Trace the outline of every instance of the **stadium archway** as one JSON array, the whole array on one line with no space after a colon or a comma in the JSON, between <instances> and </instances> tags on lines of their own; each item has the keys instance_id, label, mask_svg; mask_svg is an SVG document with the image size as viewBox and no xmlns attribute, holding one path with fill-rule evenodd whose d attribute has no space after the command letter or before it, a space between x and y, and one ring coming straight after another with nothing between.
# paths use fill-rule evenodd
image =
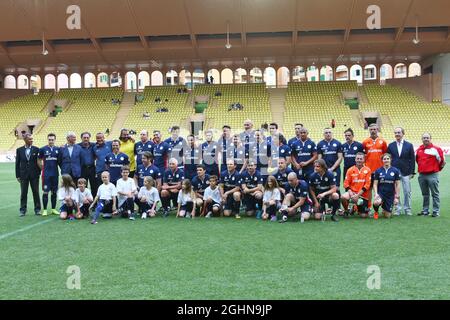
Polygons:
<instances>
[{"instance_id":1,"label":"stadium archway","mask_svg":"<svg viewBox=\"0 0 450 320\"><path fill-rule=\"evenodd\" d=\"M30 88L34 90L41 90L42 88L42 80L40 76L35 74L30 77Z\"/></svg>"},{"instance_id":2,"label":"stadium archway","mask_svg":"<svg viewBox=\"0 0 450 320\"><path fill-rule=\"evenodd\" d=\"M96 86L96 76L92 73L86 73L84 76L84 88L95 88Z\"/></svg>"},{"instance_id":3,"label":"stadium archway","mask_svg":"<svg viewBox=\"0 0 450 320\"><path fill-rule=\"evenodd\" d=\"M163 75L161 71L157 70L151 73L151 85L154 86L162 86L163 84Z\"/></svg>"},{"instance_id":4,"label":"stadium archway","mask_svg":"<svg viewBox=\"0 0 450 320\"><path fill-rule=\"evenodd\" d=\"M13 75L9 75L4 78L4 88L9 89L16 89L17 87L16 79Z\"/></svg>"},{"instance_id":5,"label":"stadium archway","mask_svg":"<svg viewBox=\"0 0 450 320\"><path fill-rule=\"evenodd\" d=\"M74 74L71 74L69 79L70 83L70 88L82 88L82 80L80 74L76 73L72 73Z\"/></svg>"},{"instance_id":6,"label":"stadium archway","mask_svg":"<svg viewBox=\"0 0 450 320\"><path fill-rule=\"evenodd\" d=\"M284 66L281 66L277 71L277 85L278 87L282 87L287 86L289 81L290 81L290 73L288 68Z\"/></svg>"},{"instance_id":7,"label":"stadium archway","mask_svg":"<svg viewBox=\"0 0 450 320\"><path fill-rule=\"evenodd\" d=\"M308 82L320 81L319 80L319 72L317 68L313 65L314 66L310 66L307 68L306 77Z\"/></svg>"},{"instance_id":8,"label":"stadium archway","mask_svg":"<svg viewBox=\"0 0 450 320\"><path fill-rule=\"evenodd\" d=\"M192 74L192 80L193 84L204 84L205 82L205 75L202 69L195 69L193 73Z\"/></svg>"},{"instance_id":9,"label":"stadium archway","mask_svg":"<svg viewBox=\"0 0 450 320\"><path fill-rule=\"evenodd\" d=\"M137 77L135 73L131 71L128 71L125 75L125 90L128 91L133 91L131 92L137 91Z\"/></svg>"},{"instance_id":10,"label":"stadium archway","mask_svg":"<svg viewBox=\"0 0 450 320\"><path fill-rule=\"evenodd\" d=\"M375 65L371 64L364 66L364 80L376 80L377 78L377 68Z\"/></svg>"},{"instance_id":11,"label":"stadium archway","mask_svg":"<svg viewBox=\"0 0 450 320\"><path fill-rule=\"evenodd\" d=\"M363 82L362 67L358 64L354 64L350 69L350 80L356 80L358 84Z\"/></svg>"},{"instance_id":12,"label":"stadium archway","mask_svg":"<svg viewBox=\"0 0 450 320\"><path fill-rule=\"evenodd\" d=\"M263 75L261 69L257 67L254 67L250 72L250 77L249 82L252 83L262 83L263 81Z\"/></svg>"},{"instance_id":13,"label":"stadium archway","mask_svg":"<svg viewBox=\"0 0 450 320\"><path fill-rule=\"evenodd\" d=\"M408 76L411 77L421 76L421 68L420 64L416 63L411 63L408 68Z\"/></svg>"},{"instance_id":14,"label":"stadium archway","mask_svg":"<svg viewBox=\"0 0 450 320\"><path fill-rule=\"evenodd\" d=\"M404 63L398 63L394 68L394 78L406 78L408 75L408 69Z\"/></svg>"},{"instance_id":15,"label":"stadium archway","mask_svg":"<svg viewBox=\"0 0 450 320\"><path fill-rule=\"evenodd\" d=\"M171 70L166 73L166 85L178 85L179 81L178 73L174 70Z\"/></svg>"},{"instance_id":16,"label":"stadium archway","mask_svg":"<svg viewBox=\"0 0 450 320\"><path fill-rule=\"evenodd\" d=\"M292 74L292 82L305 82L306 80L306 75L304 67L300 66L297 66L293 69Z\"/></svg>"},{"instance_id":17,"label":"stadium archway","mask_svg":"<svg viewBox=\"0 0 450 320\"><path fill-rule=\"evenodd\" d=\"M179 74L179 83L182 85L184 85L190 88L192 84L191 81L192 81L192 77L190 72L186 70L181 70Z\"/></svg>"},{"instance_id":18,"label":"stadium archway","mask_svg":"<svg viewBox=\"0 0 450 320\"><path fill-rule=\"evenodd\" d=\"M276 87L277 84L276 79L276 72L274 68L272 67L266 67L264 71L264 81L266 85L267 86Z\"/></svg>"},{"instance_id":19,"label":"stadium archway","mask_svg":"<svg viewBox=\"0 0 450 320\"><path fill-rule=\"evenodd\" d=\"M102 72L97 75L97 87L100 88L104 88L109 87L109 77L107 73L103 72Z\"/></svg>"},{"instance_id":20,"label":"stadium archway","mask_svg":"<svg viewBox=\"0 0 450 320\"><path fill-rule=\"evenodd\" d=\"M326 66L321 67L320 72L320 81L333 81L333 68L330 66L326 65Z\"/></svg>"},{"instance_id":21,"label":"stadium archway","mask_svg":"<svg viewBox=\"0 0 450 320\"><path fill-rule=\"evenodd\" d=\"M17 89L29 89L29 80L27 76L25 75L19 75L17 79Z\"/></svg>"},{"instance_id":22,"label":"stadium archway","mask_svg":"<svg viewBox=\"0 0 450 320\"><path fill-rule=\"evenodd\" d=\"M341 65L337 67L335 73L336 81L348 81L349 79L349 71L347 66L345 65Z\"/></svg>"},{"instance_id":23,"label":"stadium archway","mask_svg":"<svg viewBox=\"0 0 450 320\"><path fill-rule=\"evenodd\" d=\"M392 79L393 75L393 70L391 65L389 64L383 64L380 68L380 80Z\"/></svg>"},{"instance_id":24,"label":"stadium archway","mask_svg":"<svg viewBox=\"0 0 450 320\"><path fill-rule=\"evenodd\" d=\"M211 84L211 76L213 77L213 81L212 84L220 84L221 82L220 72L216 69L210 69L207 74L208 78L208 80Z\"/></svg>"},{"instance_id":25,"label":"stadium archway","mask_svg":"<svg viewBox=\"0 0 450 320\"><path fill-rule=\"evenodd\" d=\"M112 87L121 87L122 85L122 78L120 72L114 72L110 75L110 79L109 86Z\"/></svg>"},{"instance_id":26,"label":"stadium archway","mask_svg":"<svg viewBox=\"0 0 450 320\"><path fill-rule=\"evenodd\" d=\"M59 74L57 78L57 90L59 91L61 89L68 89L69 87L69 79L67 75L63 73L61 74Z\"/></svg>"},{"instance_id":27,"label":"stadium archway","mask_svg":"<svg viewBox=\"0 0 450 320\"><path fill-rule=\"evenodd\" d=\"M247 83L247 72L246 70L242 68L239 68L235 70L234 75L234 83Z\"/></svg>"},{"instance_id":28,"label":"stadium archway","mask_svg":"<svg viewBox=\"0 0 450 320\"><path fill-rule=\"evenodd\" d=\"M145 90L143 89L147 86L150 86L150 76L148 72L146 71L141 71L138 75L138 90Z\"/></svg>"},{"instance_id":29,"label":"stadium archway","mask_svg":"<svg viewBox=\"0 0 450 320\"><path fill-rule=\"evenodd\" d=\"M44 78L44 89L51 89L56 90L56 79L54 75L52 74L46 74Z\"/></svg>"},{"instance_id":30,"label":"stadium archway","mask_svg":"<svg viewBox=\"0 0 450 320\"><path fill-rule=\"evenodd\" d=\"M224 84L229 84L233 83L233 71L231 69L227 68L226 68L221 71L221 83Z\"/></svg>"}]
</instances>

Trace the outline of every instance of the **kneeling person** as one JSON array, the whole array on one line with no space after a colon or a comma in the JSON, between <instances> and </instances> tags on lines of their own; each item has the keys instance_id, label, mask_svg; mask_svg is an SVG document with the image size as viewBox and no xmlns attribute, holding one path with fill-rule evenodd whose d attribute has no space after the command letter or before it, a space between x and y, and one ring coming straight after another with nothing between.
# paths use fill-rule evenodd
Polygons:
<instances>
[{"instance_id":1,"label":"kneeling person","mask_svg":"<svg viewBox=\"0 0 450 320\"><path fill-rule=\"evenodd\" d=\"M315 172L310 176L309 182L311 195L314 207L315 219L320 221L326 213L326 205L332 207L332 220L337 221L336 213L339 208L339 194L337 193L336 178L334 174L328 170L325 160L321 159L314 162L314 168Z\"/></svg>"},{"instance_id":2,"label":"kneeling person","mask_svg":"<svg viewBox=\"0 0 450 320\"><path fill-rule=\"evenodd\" d=\"M383 210L383 214L385 218L390 218L393 211L393 207L399 203L400 181L400 171L396 168L391 166L392 156L387 153L382 156L383 166L375 171L373 187L375 195L373 205L375 212L373 217L377 217L379 208L381 206Z\"/></svg>"},{"instance_id":3,"label":"kneeling person","mask_svg":"<svg viewBox=\"0 0 450 320\"><path fill-rule=\"evenodd\" d=\"M103 218L111 218L113 214L116 214L116 202L117 190L115 186L110 181L110 173L106 171L101 174L101 177L103 184L99 186L96 197L90 207L91 210L96 205L95 213L92 220L91 219L91 224L97 224L97 221L101 213L103 213Z\"/></svg>"},{"instance_id":4,"label":"kneeling person","mask_svg":"<svg viewBox=\"0 0 450 320\"><path fill-rule=\"evenodd\" d=\"M203 165L199 165L196 170L197 174L197 175L193 177L192 182L193 189L195 193L196 197L196 206L199 210L199 212L203 212L204 200L204 193L207 187L209 186L210 182L210 177L206 172L206 167Z\"/></svg>"},{"instance_id":5,"label":"kneeling person","mask_svg":"<svg viewBox=\"0 0 450 320\"><path fill-rule=\"evenodd\" d=\"M177 200L178 204L177 217L195 218L195 193L193 190L192 185L189 179L185 179L182 183L182 189L179 191Z\"/></svg>"},{"instance_id":6,"label":"kneeling person","mask_svg":"<svg viewBox=\"0 0 450 320\"><path fill-rule=\"evenodd\" d=\"M140 209L142 213L141 219L145 219L148 217L156 217L156 207L160 199L158 191L155 187L155 180L150 176L146 176L144 179L144 184L142 188L140 188L138 196Z\"/></svg>"},{"instance_id":7,"label":"kneeling person","mask_svg":"<svg viewBox=\"0 0 450 320\"><path fill-rule=\"evenodd\" d=\"M349 213L348 209L351 201L351 206L357 205L359 215L363 218L368 217L369 209L369 200L371 184L371 172L370 168L364 165L365 159L365 153L357 153L355 159L356 165L348 169L344 183L344 187L346 191L341 198L342 204L344 208L346 217Z\"/></svg>"},{"instance_id":8,"label":"kneeling person","mask_svg":"<svg viewBox=\"0 0 450 320\"><path fill-rule=\"evenodd\" d=\"M201 215L202 217L206 213L206 218L210 218L214 214L220 214L221 208L221 197L220 190L218 186L218 177L214 175L209 178L209 186L205 190L203 198L204 202L204 208Z\"/></svg>"},{"instance_id":9,"label":"kneeling person","mask_svg":"<svg viewBox=\"0 0 450 320\"><path fill-rule=\"evenodd\" d=\"M75 209L75 185L71 176L67 174L63 174L61 178L61 186L58 190L57 195L58 193L58 198L61 202L60 213L60 217L63 221L69 217L72 221L73 217L73 212Z\"/></svg>"},{"instance_id":10,"label":"kneeling person","mask_svg":"<svg viewBox=\"0 0 450 320\"><path fill-rule=\"evenodd\" d=\"M89 216L89 207L93 200L92 194L90 190L86 187L87 183L86 179L83 178L79 178L77 182L78 186L75 193L75 200L77 207L77 215L75 216L82 218L88 218Z\"/></svg>"},{"instance_id":11,"label":"kneeling person","mask_svg":"<svg viewBox=\"0 0 450 320\"><path fill-rule=\"evenodd\" d=\"M129 178L130 170L130 166L123 166L121 169L122 178L117 181L118 205L118 212L122 217L127 218L131 220L135 220L134 200L137 193L137 189L134 179Z\"/></svg>"},{"instance_id":12,"label":"kneeling person","mask_svg":"<svg viewBox=\"0 0 450 320\"><path fill-rule=\"evenodd\" d=\"M256 170L256 164L251 161L248 164L247 169L241 176L243 196L243 201L246 208L246 212L247 216L251 216L258 210L257 220L261 218L261 214L263 193L263 180L259 171Z\"/></svg>"},{"instance_id":13,"label":"kneeling person","mask_svg":"<svg viewBox=\"0 0 450 320\"><path fill-rule=\"evenodd\" d=\"M295 216L298 211L300 212L301 222L309 219L311 210L311 201L309 198L309 188L307 183L303 180L299 180L296 173L294 171L288 175L288 182L285 186L286 193L280 212L282 216L280 223L286 222L289 216Z\"/></svg>"},{"instance_id":14,"label":"kneeling person","mask_svg":"<svg viewBox=\"0 0 450 320\"><path fill-rule=\"evenodd\" d=\"M169 168L165 171L163 179L163 184L161 194L161 198L163 209L163 216L168 217L171 206L171 200L174 207L178 206L177 200L178 198L178 194L181 189L181 185L184 178L184 174L183 170L178 168L178 161L174 158L169 159Z\"/></svg>"},{"instance_id":15,"label":"kneeling person","mask_svg":"<svg viewBox=\"0 0 450 320\"><path fill-rule=\"evenodd\" d=\"M234 159L227 159L227 170L221 173L220 178L220 189L222 200L224 204L224 216L229 216L234 213L236 219L240 219L240 208L241 194L240 190L241 182L241 177L237 171Z\"/></svg>"}]
</instances>

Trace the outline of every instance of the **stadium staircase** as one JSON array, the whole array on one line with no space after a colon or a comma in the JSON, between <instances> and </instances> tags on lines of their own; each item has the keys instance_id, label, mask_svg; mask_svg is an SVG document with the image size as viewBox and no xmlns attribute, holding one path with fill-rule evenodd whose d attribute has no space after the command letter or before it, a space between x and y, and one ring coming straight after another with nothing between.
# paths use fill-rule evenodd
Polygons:
<instances>
[{"instance_id":1,"label":"stadium staircase","mask_svg":"<svg viewBox=\"0 0 450 320\"><path fill-rule=\"evenodd\" d=\"M10 150L17 145L22 145L23 141L15 136L15 129L21 127L20 131L23 130L27 130L27 126L30 125L34 126L33 133L38 132L48 116L48 113L45 107L53 95L53 91L43 90L36 95L27 89L28 95L22 95L22 89L21 92L18 92L19 96L5 103L0 106L0 117L1 121L0 132L2 139L0 139L0 150Z\"/></svg>"},{"instance_id":2,"label":"stadium staircase","mask_svg":"<svg viewBox=\"0 0 450 320\"><path fill-rule=\"evenodd\" d=\"M187 104L188 98L191 96L187 93L178 93L178 89L184 89L185 87L181 85L173 85L169 86L151 86L144 89L142 101L136 103L129 113L124 123L124 127L138 132L144 128L150 131L159 130L162 132L163 138L168 136L170 128L175 125L180 126L182 136L187 134L184 124L186 120L193 112L192 106ZM161 108L166 108L168 112L156 112ZM161 98L161 102L154 102L157 97ZM149 116L146 118L143 116L146 112Z\"/></svg>"},{"instance_id":3,"label":"stadium staircase","mask_svg":"<svg viewBox=\"0 0 450 320\"><path fill-rule=\"evenodd\" d=\"M267 90L269 94L269 100L272 117L273 122L277 123L280 131L283 131L283 127L285 107L285 102L286 98L287 88L269 88Z\"/></svg>"},{"instance_id":4,"label":"stadium staircase","mask_svg":"<svg viewBox=\"0 0 450 320\"><path fill-rule=\"evenodd\" d=\"M268 123L272 122L272 117L271 113L268 93L264 83L252 84L198 84L194 87L194 91L195 96L210 96L208 107L205 111L206 121L205 128L214 129L215 132L220 132L223 125L227 124L232 128L232 132L238 132L242 131L244 121L247 119L253 120L254 128L258 128L264 123ZM231 105L238 102L243 105L243 110L238 110L228 111ZM222 94L216 97L215 94L218 90Z\"/></svg>"},{"instance_id":5,"label":"stadium staircase","mask_svg":"<svg viewBox=\"0 0 450 320\"><path fill-rule=\"evenodd\" d=\"M119 137L121 129L124 128L125 121L132 110L135 104L136 93L130 92L124 92L123 98L120 105L120 108L117 113L114 121L111 128L109 136L114 137Z\"/></svg>"}]
</instances>

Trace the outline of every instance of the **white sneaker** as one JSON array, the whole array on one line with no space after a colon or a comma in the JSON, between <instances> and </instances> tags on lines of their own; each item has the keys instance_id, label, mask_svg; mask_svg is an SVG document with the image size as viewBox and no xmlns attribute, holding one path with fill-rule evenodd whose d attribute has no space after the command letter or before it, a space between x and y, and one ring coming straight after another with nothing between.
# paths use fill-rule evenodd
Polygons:
<instances>
[{"instance_id":1,"label":"white sneaker","mask_svg":"<svg viewBox=\"0 0 450 320\"><path fill-rule=\"evenodd\" d=\"M141 219L146 219L147 217L147 212L143 212L142 217L141 215Z\"/></svg>"},{"instance_id":2,"label":"white sneaker","mask_svg":"<svg viewBox=\"0 0 450 320\"><path fill-rule=\"evenodd\" d=\"M406 214L407 216L411 216L414 215L410 212L407 212Z\"/></svg>"},{"instance_id":3,"label":"white sneaker","mask_svg":"<svg viewBox=\"0 0 450 320\"><path fill-rule=\"evenodd\" d=\"M212 212L211 211L207 213L205 217L206 218L211 218L212 214Z\"/></svg>"},{"instance_id":4,"label":"white sneaker","mask_svg":"<svg viewBox=\"0 0 450 320\"><path fill-rule=\"evenodd\" d=\"M185 217L186 218L191 218L191 215L190 214L186 214Z\"/></svg>"},{"instance_id":5,"label":"white sneaker","mask_svg":"<svg viewBox=\"0 0 450 320\"><path fill-rule=\"evenodd\" d=\"M303 223L304 223L305 220L303 215L301 214L300 222Z\"/></svg>"},{"instance_id":6,"label":"white sneaker","mask_svg":"<svg viewBox=\"0 0 450 320\"><path fill-rule=\"evenodd\" d=\"M395 212L394 215L395 216L400 216L400 213L399 212Z\"/></svg>"}]
</instances>

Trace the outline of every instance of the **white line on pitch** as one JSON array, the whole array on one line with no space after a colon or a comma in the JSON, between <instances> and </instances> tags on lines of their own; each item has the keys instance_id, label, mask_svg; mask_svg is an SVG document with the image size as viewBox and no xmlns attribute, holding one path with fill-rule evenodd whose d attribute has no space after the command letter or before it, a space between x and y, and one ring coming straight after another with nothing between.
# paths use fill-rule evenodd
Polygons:
<instances>
[{"instance_id":1,"label":"white line on pitch","mask_svg":"<svg viewBox=\"0 0 450 320\"><path fill-rule=\"evenodd\" d=\"M50 218L52 219L44 220L39 222L28 226L14 231L12 232L1 235L0 236L0 240L13 236L19 233L24 232L37 226L50 222L55 220L57 218Z\"/></svg>"}]
</instances>

